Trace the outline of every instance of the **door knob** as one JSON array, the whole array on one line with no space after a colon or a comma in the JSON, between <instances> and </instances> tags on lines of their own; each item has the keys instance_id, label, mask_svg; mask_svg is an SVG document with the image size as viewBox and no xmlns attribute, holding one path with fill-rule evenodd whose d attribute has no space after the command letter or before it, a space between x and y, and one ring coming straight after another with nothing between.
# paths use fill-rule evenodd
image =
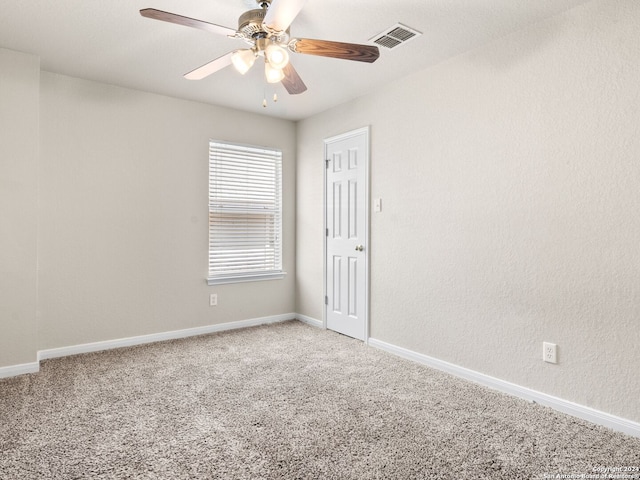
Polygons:
<instances>
[{"instance_id":1,"label":"door knob","mask_svg":"<svg viewBox=\"0 0 640 480\"><path fill-rule=\"evenodd\" d=\"M364 246L362 245L357 245L355 248L356 251L358 251L362 252L364 250Z\"/></svg>"}]
</instances>

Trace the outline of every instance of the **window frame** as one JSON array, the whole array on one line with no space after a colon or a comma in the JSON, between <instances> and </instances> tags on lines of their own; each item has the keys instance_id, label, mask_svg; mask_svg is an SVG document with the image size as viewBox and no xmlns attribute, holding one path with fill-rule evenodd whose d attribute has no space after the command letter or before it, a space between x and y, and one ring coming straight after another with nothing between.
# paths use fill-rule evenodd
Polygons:
<instances>
[{"instance_id":1,"label":"window frame","mask_svg":"<svg viewBox=\"0 0 640 480\"><path fill-rule=\"evenodd\" d=\"M282 189L283 171L282 150L276 148L210 139L209 143L208 198L208 264L207 285L228 284L281 279L287 275L283 268L283 229L282 212L283 208ZM242 223L230 225L225 223L224 216L237 217L246 216L245 231L256 225L251 224L251 217L255 220L256 216L267 215L266 210L270 210L273 216L272 222L262 222L266 230L271 232L263 234L268 246L273 236L273 268L269 268L268 253L263 265L252 269L243 264L235 271L224 273L225 264L220 261L220 255L226 255L223 250L218 250L218 258L213 250L216 236L216 224L213 219L217 215L219 219L217 223L218 235L223 227L227 232L235 226L242 231ZM273 161L273 177L273 191L269 190L269 199L273 193L273 208L269 208L255 198L251 199L252 190L251 185L247 187L247 197L243 199L234 191L239 189L237 183L232 186L228 183L221 186L216 172L225 168L225 154L237 159L244 153L246 157L240 161L241 166L248 169L253 161L249 158L251 154L256 155L264 162ZM237 253L234 262L251 255L252 246L227 247ZM239 232L224 239L226 244L230 240L241 239L240 244L247 239ZM242 178L238 173L228 170L225 173L233 177L232 183ZM225 205L225 195L236 197ZM270 180L266 174L262 181ZM228 157L226 168L230 167ZM244 248L245 253L237 252ZM261 239L259 235L253 239Z\"/></svg>"}]
</instances>

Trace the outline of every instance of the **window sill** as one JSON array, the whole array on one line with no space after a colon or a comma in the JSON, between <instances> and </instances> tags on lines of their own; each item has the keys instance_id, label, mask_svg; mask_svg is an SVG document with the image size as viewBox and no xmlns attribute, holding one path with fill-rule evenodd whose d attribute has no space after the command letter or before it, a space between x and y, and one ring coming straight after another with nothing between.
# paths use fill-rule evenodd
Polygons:
<instances>
[{"instance_id":1,"label":"window sill","mask_svg":"<svg viewBox=\"0 0 640 480\"><path fill-rule=\"evenodd\" d=\"M207 278L207 285L213 285L228 284L249 282L282 279L286 276L286 272L269 272L271 273L253 274L237 275L221 277L213 277Z\"/></svg>"}]
</instances>

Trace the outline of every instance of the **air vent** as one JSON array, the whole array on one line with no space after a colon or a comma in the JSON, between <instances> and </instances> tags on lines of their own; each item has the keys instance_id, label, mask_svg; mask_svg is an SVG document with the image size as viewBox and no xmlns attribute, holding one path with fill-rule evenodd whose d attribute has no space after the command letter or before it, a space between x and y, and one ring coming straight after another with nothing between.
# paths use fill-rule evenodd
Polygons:
<instances>
[{"instance_id":1,"label":"air vent","mask_svg":"<svg viewBox=\"0 0 640 480\"><path fill-rule=\"evenodd\" d=\"M406 26L399 23L370 39L370 41L380 46L388 49L392 49L413 39L422 34L421 32Z\"/></svg>"}]
</instances>

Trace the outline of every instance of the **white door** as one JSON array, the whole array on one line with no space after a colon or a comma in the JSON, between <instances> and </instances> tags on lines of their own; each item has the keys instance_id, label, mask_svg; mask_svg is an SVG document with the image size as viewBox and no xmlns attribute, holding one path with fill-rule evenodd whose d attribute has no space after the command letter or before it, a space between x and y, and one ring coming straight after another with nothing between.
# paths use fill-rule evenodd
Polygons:
<instances>
[{"instance_id":1,"label":"white door","mask_svg":"<svg viewBox=\"0 0 640 480\"><path fill-rule=\"evenodd\" d=\"M369 132L368 128L364 128L325 140L326 175L325 180L325 217L326 233L325 256L325 316L327 328L364 341L367 337L368 283L368 196Z\"/></svg>"}]
</instances>

